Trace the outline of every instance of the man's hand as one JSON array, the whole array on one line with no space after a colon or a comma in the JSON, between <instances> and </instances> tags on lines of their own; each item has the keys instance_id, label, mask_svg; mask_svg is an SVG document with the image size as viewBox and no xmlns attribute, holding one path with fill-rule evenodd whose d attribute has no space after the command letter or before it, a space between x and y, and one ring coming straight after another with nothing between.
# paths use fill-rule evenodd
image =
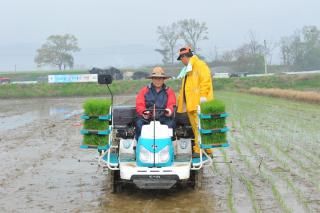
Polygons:
<instances>
[{"instance_id":1,"label":"man's hand","mask_svg":"<svg viewBox=\"0 0 320 213\"><path fill-rule=\"evenodd\" d=\"M149 119L151 115L151 112L149 111L144 111L142 115L143 118L145 119Z\"/></svg>"},{"instance_id":2,"label":"man's hand","mask_svg":"<svg viewBox=\"0 0 320 213\"><path fill-rule=\"evenodd\" d=\"M207 98L205 97L200 97L200 103L203 103L207 101Z\"/></svg>"},{"instance_id":3,"label":"man's hand","mask_svg":"<svg viewBox=\"0 0 320 213\"><path fill-rule=\"evenodd\" d=\"M166 108L165 111L165 116L170 117L172 116L172 111L170 109Z\"/></svg>"}]
</instances>

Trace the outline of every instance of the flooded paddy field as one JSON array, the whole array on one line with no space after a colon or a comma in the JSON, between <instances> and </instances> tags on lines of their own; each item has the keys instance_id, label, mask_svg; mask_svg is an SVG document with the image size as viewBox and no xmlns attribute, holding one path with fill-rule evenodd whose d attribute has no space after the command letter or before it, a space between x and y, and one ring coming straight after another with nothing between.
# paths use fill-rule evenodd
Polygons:
<instances>
[{"instance_id":1,"label":"flooded paddy field","mask_svg":"<svg viewBox=\"0 0 320 213\"><path fill-rule=\"evenodd\" d=\"M82 137L79 132L82 127L80 118L84 98L31 99L9 100L0 100L0 212L320 212L320 151L320 106L238 93L221 92L216 95L224 101L231 116L228 121L231 131L229 135L230 148L215 150L214 165L204 170L203 189L196 191L188 188L165 191L154 190L142 191L131 187L118 194L112 194L107 186L106 172L97 166L97 152L92 150L81 150L79 147ZM133 104L135 100L133 95L115 98L116 104Z\"/></svg>"}]
</instances>

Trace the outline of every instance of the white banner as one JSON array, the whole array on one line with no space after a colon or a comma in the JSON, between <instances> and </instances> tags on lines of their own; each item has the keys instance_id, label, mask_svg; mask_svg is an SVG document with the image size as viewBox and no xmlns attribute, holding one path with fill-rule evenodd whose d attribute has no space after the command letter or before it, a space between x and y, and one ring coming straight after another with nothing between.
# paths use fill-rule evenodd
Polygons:
<instances>
[{"instance_id":1,"label":"white banner","mask_svg":"<svg viewBox=\"0 0 320 213\"><path fill-rule=\"evenodd\" d=\"M316 74L320 73L320 71L300 71L296 72L286 72L284 73L290 75L305 74Z\"/></svg>"},{"instance_id":2,"label":"white banner","mask_svg":"<svg viewBox=\"0 0 320 213\"><path fill-rule=\"evenodd\" d=\"M71 74L67 74L65 75L48 75L48 82L51 83L73 83L90 82L97 82L98 80L98 75L96 74L75 74L69 75Z\"/></svg>"}]
</instances>

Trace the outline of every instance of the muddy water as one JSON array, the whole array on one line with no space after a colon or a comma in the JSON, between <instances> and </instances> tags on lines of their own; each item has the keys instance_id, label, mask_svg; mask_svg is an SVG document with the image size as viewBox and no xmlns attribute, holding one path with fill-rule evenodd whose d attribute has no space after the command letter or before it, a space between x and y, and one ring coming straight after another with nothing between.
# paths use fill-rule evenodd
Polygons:
<instances>
[{"instance_id":1,"label":"muddy water","mask_svg":"<svg viewBox=\"0 0 320 213\"><path fill-rule=\"evenodd\" d=\"M214 179L210 171L205 171L208 178L206 190L196 192L190 189L163 191L144 191L130 188L119 194L112 194L107 188L105 172L97 167L97 152L78 149L82 137L79 133L81 126L80 116L84 98L65 98L63 99L0 100L0 212L136 212L213 212L215 204L213 191ZM134 97L121 97L114 101L119 104L130 104L134 103Z\"/></svg>"}]
</instances>

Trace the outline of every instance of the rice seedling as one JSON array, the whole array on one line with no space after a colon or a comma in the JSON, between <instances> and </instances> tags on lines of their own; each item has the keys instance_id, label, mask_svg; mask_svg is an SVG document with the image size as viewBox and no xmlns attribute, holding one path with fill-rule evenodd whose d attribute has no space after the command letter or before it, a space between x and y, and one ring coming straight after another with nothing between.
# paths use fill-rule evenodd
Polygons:
<instances>
[{"instance_id":1,"label":"rice seedling","mask_svg":"<svg viewBox=\"0 0 320 213\"><path fill-rule=\"evenodd\" d=\"M278 179L279 178L282 179L285 183L293 192L296 196L299 203L301 203L306 210L310 210L307 199L305 197L299 188L286 176L282 173L278 173L271 170L263 160L261 163L261 167L265 173L265 175L269 175L269 179L274 179L272 176L276 175ZM270 147L267 147L268 152L268 156L272 158L272 160L281 164L280 166L290 171L290 169L289 164L281 160L277 157L278 156L273 154ZM246 142L248 141L241 141L242 143L246 145L246 146L255 157L256 159L260 156L252 145L253 144ZM272 188L272 190L276 197L276 199L279 199L279 195L276 190L278 190L276 188ZM249 141L253 138L255 138L255 136L246 135L246 137ZM237 144L233 146L235 146L238 153L241 154L241 152L239 147Z\"/></svg>"},{"instance_id":2,"label":"rice seedling","mask_svg":"<svg viewBox=\"0 0 320 213\"><path fill-rule=\"evenodd\" d=\"M227 203L229 208L232 213L235 213L236 211L234 207L234 202L233 191L232 176L229 176L228 179L228 187L229 185L228 192L228 196Z\"/></svg>"},{"instance_id":3,"label":"rice seedling","mask_svg":"<svg viewBox=\"0 0 320 213\"><path fill-rule=\"evenodd\" d=\"M109 138L108 136L92 135L84 135L83 140L83 145L94 146L104 146L108 144L108 140Z\"/></svg>"},{"instance_id":4,"label":"rice seedling","mask_svg":"<svg viewBox=\"0 0 320 213\"><path fill-rule=\"evenodd\" d=\"M251 201L252 202L252 206L254 210L256 213L261 212L257 204L257 202L255 198L255 195L252 182L248 180L245 176L240 173L234 170L236 169L232 167L232 164L228 164L229 170L231 175L234 175L238 177L241 182L245 184L247 190ZM224 160L227 161L227 155L225 150L221 150L221 151L223 155ZM238 146L235 148L237 149L241 152Z\"/></svg>"},{"instance_id":5,"label":"rice seedling","mask_svg":"<svg viewBox=\"0 0 320 213\"><path fill-rule=\"evenodd\" d=\"M316 105L293 102L281 99L276 99L259 96L252 96L245 94L235 94L227 92L223 94L223 99L228 107L228 112L232 113L231 121L234 132L232 131L230 139L233 148L237 153L241 160L251 172L257 175L248 181L256 183L255 179L258 178L264 181L269 187L270 193L272 193L274 201L278 203L282 210L287 212L299 210L309 212L319 205L314 200L319 194L318 168L320 156L317 151L319 148L319 109ZM250 182L247 186L246 180L242 180L241 173L237 168L234 168L237 176L246 186L250 197ZM248 151L248 154L242 156L243 150ZM264 205L264 201L257 200L262 203L262 208ZM263 157L262 161L258 160Z\"/></svg>"},{"instance_id":6,"label":"rice seedling","mask_svg":"<svg viewBox=\"0 0 320 213\"><path fill-rule=\"evenodd\" d=\"M106 115L110 112L109 111L111 104L111 100L109 99L89 99L87 100L86 100L83 106L84 110L84 113L89 116L95 116Z\"/></svg>"},{"instance_id":7,"label":"rice seedling","mask_svg":"<svg viewBox=\"0 0 320 213\"><path fill-rule=\"evenodd\" d=\"M273 140L264 140L264 137L260 135L261 144L264 149L270 154L268 155L274 156L274 159L279 159L277 160L287 167L284 168L289 169L289 171L293 174L294 174L299 177L303 178L307 180L314 185L319 192L320 192L320 184L318 180L318 176L309 173L309 169L304 167L304 165L294 157L291 156L286 152L279 148L279 147L276 143L272 143ZM286 158L292 161L290 163L280 159L281 155L281 158L288 157ZM301 171L293 172L292 168L295 166L293 165L297 165L296 169L298 169ZM276 148L277 153L275 154L273 153L272 148ZM271 142L273 146L270 145L270 141ZM315 171L312 172L315 173Z\"/></svg>"},{"instance_id":8,"label":"rice seedling","mask_svg":"<svg viewBox=\"0 0 320 213\"><path fill-rule=\"evenodd\" d=\"M275 183L275 181L272 176L271 176L264 172L264 170L257 170L257 168L253 166L251 162L248 160L246 156L242 155L240 155L240 158L247 164L248 168L258 175L271 186L272 192L274 196L274 197L283 211L286 212L292 212L292 211L288 206L288 205L283 198Z\"/></svg>"},{"instance_id":9,"label":"rice seedling","mask_svg":"<svg viewBox=\"0 0 320 213\"><path fill-rule=\"evenodd\" d=\"M219 115L220 114L225 113L225 105L222 101L218 100L213 100L211 101L205 102L201 104L201 113L211 115L211 114L215 115ZM204 129L210 129L223 128L225 125L225 118L217 118L213 119L201 119L201 127Z\"/></svg>"},{"instance_id":10,"label":"rice seedling","mask_svg":"<svg viewBox=\"0 0 320 213\"><path fill-rule=\"evenodd\" d=\"M233 188L233 184L232 173L230 165L228 167L229 171L229 175L227 179L228 188L227 199L227 204L230 211L234 213L236 212L234 205L234 200L233 193L234 195ZM220 150L223 152L223 158L225 162L226 160L227 162L227 156L225 152L224 153L223 151L225 150Z\"/></svg>"},{"instance_id":11,"label":"rice seedling","mask_svg":"<svg viewBox=\"0 0 320 213\"><path fill-rule=\"evenodd\" d=\"M291 152L288 152L284 150L286 149L281 149L281 141L279 141L277 137L274 137L274 133L272 133L268 131L259 131L258 135L257 132L252 132L253 136L252 137L246 133L245 132L243 133L246 138L251 138L251 140L256 140L254 139L259 138L259 143L263 149L265 149L268 153L268 155L272 155L276 159L277 159L281 156L282 160L285 156L289 161L290 159L290 163L286 161L281 160L282 165L287 169L290 169L290 171L299 177L307 179L310 182L315 186L319 192L319 183L318 183L316 175L313 175L309 173L309 168L306 168L302 162L301 161L301 157L297 159L297 156L291 156ZM300 168L302 171L293 172L291 168L295 168L295 170L299 169ZM273 154L273 150L274 148L277 153ZM298 167L293 167L294 164L298 166ZM317 173L316 171L312 170L313 173Z\"/></svg>"},{"instance_id":12,"label":"rice seedling","mask_svg":"<svg viewBox=\"0 0 320 213\"><path fill-rule=\"evenodd\" d=\"M205 144L221 144L226 143L226 133L214 133L210 134L203 134L201 137L202 143Z\"/></svg>"}]
</instances>

